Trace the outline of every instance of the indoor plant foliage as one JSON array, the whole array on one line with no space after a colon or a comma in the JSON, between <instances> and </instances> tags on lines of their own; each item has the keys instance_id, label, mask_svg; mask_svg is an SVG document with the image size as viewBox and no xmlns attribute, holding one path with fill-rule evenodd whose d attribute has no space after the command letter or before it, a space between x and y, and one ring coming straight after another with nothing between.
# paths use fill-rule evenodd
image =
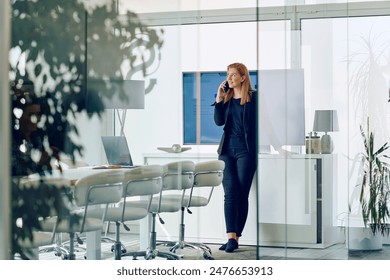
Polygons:
<instances>
[{"instance_id":1,"label":"indoor plant foliage","mask_svg":"<svg viewBox=\"0 0 390 280\"><path fill-rule=\"evenodd\" d=\"M362 180L360 186L361 187L359 200L362 208L362 216L365 226L370 226L374 234L379 233L384 236L388 234L387 222L388 223L390 214L389 210L390 188L390 173L389 164L384 159L389 157L385 153L389 147L387 142L375 150L374 135L369 128L369 121L367 118L367 132L365 132L362 126L360 127L364 145L364 153L362 153L361 158L363 169Z\"/></svg>"},{"instance_id":2,"label":"indoor plant foliage","mask_svg":"<svg viewBox=\"0 0 390 280\"><path fill-rule=\"evenodd\" d=\"M110 84L110 80L124 80L120 69L124 62L132 68L136 62L145 62L150 50L160 49L162 45L162 31L149 28L143 24L135 13L128 12L119 16L116 10L116 1L112 0L100 1L92 8L93 1L69 0L13 0L12 5L11 18L12 22L10 71L12 111L12 131L13 135L12 150L13 154L12 161L13 178L12 183L12 254L23 252L18 244L18 238L31 238L33 230L40 229L38 218L47 216L50 208L58 215L62 213L61 188L43 184L41 189L26 189L19 184L20 177L34 173L48 174L52 171L53 160L59 160L62 155L68 155L73 161L77 154L83 155L83 146L73 141L78 137L77 118L80 113L86 113L90 116L101 115L104 109L101 97L87 89L89 80L105 80L106 90L105 95L109 98L115 93ZM27 99L24 94L37 96L40 109L39 123L29 146L32 153L20 152L26 141L21 135L21 117L24 107L14 104L25 104ZM37 159L31 157L33 153L47 156L46 163L37 168ZM16 226L16 219L23 217L23 227ZM119 88L121 97L126 98L123 89ZM146 68L141 72L146 76ZM15 140L17 134L20 141ZM90 6L85 7L84 2Z\"/></svg>"}]
</instances>

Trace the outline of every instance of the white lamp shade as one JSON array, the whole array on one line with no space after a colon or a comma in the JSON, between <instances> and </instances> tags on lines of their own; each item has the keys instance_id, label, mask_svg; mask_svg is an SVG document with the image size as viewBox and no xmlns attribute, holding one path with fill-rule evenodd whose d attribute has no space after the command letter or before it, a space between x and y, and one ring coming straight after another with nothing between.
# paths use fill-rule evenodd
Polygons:
<instances>
[{"instance_id":1,"label":"white lamp shade","mask_svg":"<svg viewBox=\"0 0 390 280\"><path fill-rule=\"evenodd\" d=\"M337 112L336 110L315 110L315 115L313 127L313 131L323 132L338 131L339 129L338 121Z\"/></svg>"}]
</instances>

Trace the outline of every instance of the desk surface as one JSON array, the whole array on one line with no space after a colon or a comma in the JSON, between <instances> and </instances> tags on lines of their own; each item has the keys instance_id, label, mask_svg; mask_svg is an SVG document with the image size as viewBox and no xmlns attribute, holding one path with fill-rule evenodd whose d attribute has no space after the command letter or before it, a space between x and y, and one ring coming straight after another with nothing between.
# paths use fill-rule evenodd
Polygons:
<instances>
[{"instance_id":1,"label":"desk surface","mask_svg":"<svg viewBox=\"0 0 390 280\"><path fill-rule=\"evenodd\" d=\"M169 153L161 151L150 152L143 154L144 159L145 158L191 158L214 159L218 158L217 152L209 148L200 147L200 148L187 151L179 153ZM335 154L300 154L292 153L287 155L273 154L258 154L258 158L287 158L299 159L300 158L313 158L317 159L330 158L335 156Z\"/></svg>"}]
</instances>

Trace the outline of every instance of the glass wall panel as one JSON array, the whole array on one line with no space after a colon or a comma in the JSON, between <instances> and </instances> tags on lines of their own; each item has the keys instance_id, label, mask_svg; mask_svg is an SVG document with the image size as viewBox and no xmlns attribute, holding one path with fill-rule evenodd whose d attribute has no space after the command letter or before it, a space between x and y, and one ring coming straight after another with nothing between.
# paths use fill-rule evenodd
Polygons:
<instances>
[{"instance_id":1,"label":"glass wall panel","mask_svg":"<svg viewBox=\"0 0 390 280\"><path fill-rule=\"evenodd\" d=\"M228 64L239 61L245 63L249 70L256 70L257 66L256 49L256 23L238 23L167 26L158 26L164 29L164 44L161 50L161 58L160 65L150 77L156 79L157 83L153 90L146 95L146 108L140 112L129 112L125 131L130 143L135 143L133 150L134 157L143 161L148 164L157 163L165 163L177 160L191 160L195 162L200 162L217 159L217 143L210 145L184 145L184 110L183 112L185 73L195 73L194 93L210 97L207 103L194 96L194 107L199 101L199 107L189 110L189 117L196 119L197 114L213 115L214 107L210 106L214 101L219 84L226 79L226 68ZM225 230L223 206L223 188L220 186L213 191L211 203L206 207L192 208L193 215L186 217L186 241L198 241L221 244L227 241ZM159 240L177 240L179 236L179 225L177 221L177 213L164 213L164 219L167 223L157 225L157 236ZM253 247L256 243L256 215L255 206L256 200L253 192L251 196L253 204L248 221L248 232L242 240L243 244L248 241ZM224 73L205 89L201 87L197 80L196 76L214 72ZM177 155L159 151L157 148L168 148L177 143L190 150ZM196 134L202 130L200 121L198 124L189 129ZM142 122L135 122L134 114L141 114L135 119L142 119ZM254 246L250 258L256 258ZM218 127L213 123L208 123L209 128ZM208 190L201 190L197 194L206 194Z\"/></svg>"},{"instance_id":2,"label":"glass wall panel","mask_svg":"<svg viewBox=\"0 0 390 280\"><path fill-rule=\"evenodd\" d=\"M69 212L67 199L72 201L72 207L81 206L71 185L77 184L77 180L116 165L107 161L101 137L115 135L114 116L114 109L139 109L144 107L144 96L147 88L140 88L138 83L130 85L124 79L126 75L133 79L144 77L148 73L142 73L142 68L148 70L154 60L158 61L154 55L162 45L161 30L152 30L140 22L135 13L118 15L116 1L108 1L104 3L76 1L43 1L12 1L11 45L9 52L9 88L8 93L11 100L12 157L9 165L12 170L12 201L9 215L12 219L12 236L20 239L12 239L12 248L18 253L16 257L26 258L21 241L23 237L35 236L36 231L40 230L39 222L49 215L64 216L70 221L77 221L75 214ZM72 255L60 239L54 240L59 244L51 244L50 238L45 245L53 245L49 253L59 258L101 258L100 243L90 244L86 253ZM122 72L125 66L136 72L141 68L141 75L135 76ZM78 230L85 237L87 226ZM25 187L34 182L39 188ZM133 96L142 97L136 103ZM100 235L94 240L100 242ZM6 139L10 135L1 135ZM62 197L66 198L64 206ZM62 230L67 235L68 230Z\"/></svg>"},{"instance_id":3,"label":"glass wall panel","mask_svg":"<svg viewBox=\"0 0 390 280\"><path fill-rule=\"evenodd\" d=\"M350 160L349 169L350 174L348 203L350 211L348 218L347 242L350 259L361 256L356 250L368 249L362 246L369 245L373 248L382 249L385 257L385 247L381 244L387 244L388 233L387 229L388 189L387 179L377 180L383 176L387 178L387 169L382 169L380 162L388 162L384 156L388 155L388 150L380 148L389 140L389 59L388 55L389 49L389 32L383 25L389 23L389 16L377 17L353 18L349 19L349 46L348 50L349 64L349 104L350 108L349 115L349 156ZM369 242L363 244L362 237L367 238L367 235L361 235L363 230L360 228L365 224ZM369 154L367 163L361 159ZM379 177L373 177L372 172L376 173ZM373 253L368 253L367 257L372 257ZM374 235L369 227L373 227ZM356 160L356 165L351 164Z\"/></svg>"},{"instance_id":4,"label":"glass wall panel","mask_svg":"<svg viewBox=\"0 0 390 280\"><path fill-rule=\"evenodd\" d=\"M388 140L388 106L389 74L387 70L389 45L388 46L389 35L384 26L390 18L385 17L363 17L311 20L303 20L302 25L302 56L303 66L310 75L310 112L315 114L315 110L329 108L337 110L339 129L331 134L335 145L333 154L337 157L337 168L334 174L336 179L333 191L332 221L339 229L346 243L350 260L361 257L361 250L369 249L362 246L371 245L382 250L382 246L374 242L370 233L363 235L364 222L362 210L371 207L374 211L380 207L382 197L377 192L377 199L375 203L369 199L369 194L364 192L365 202L360 199L362 181L365 173L368 169L362 158L366 153L362 132L368 135L368 130L373 133L373 148L376 152ZM374 256L368 250L364 257L369 258ZM387 152L385 150L378 159L385 160L381 156ZM373 221L368 216L367 225ZM375 204L369 206L368 200Z\"/></svg>"},{"instance_id":5,"label":"glass wall panel","mask_svg":"<svg viewBox=\"0 0 390 280\"><path fill-rule=\"evenodd\" d=\"M298 5L332 4L367 2L386 2L386 0L319 0L245 0L241 1L229 0L216 0L212 1L204 0L194 0L190 1L186 0L182 1L178 0L168 0L163 3L158 0L149 0L147 4L140 0L132 0L131 2L125 1L119 1L121 7L132 10L138 13L153 13L166 12L189 11L196 11L200 12L209 10L232 9L264 7L280 7Z\"/></svg>"},{"instance_id":6,"label":"glass wall panel","mask_svg":"<svg viewBox=\"0 0 390 280\"><path fill-rule=\"evenodd\" d=\"M10 118L10 110L9 106L10 98L8 94L9 85L8 82L8 55L10 40L10 16L8 12L10 9L10 4L8 1L0 2L0 17L2 20L2 24L0 28L0 35L2 39L2 43L0 47L0 108L1 113L0 122L0 145L2 148L0 154L0 164L2 167L0 173L0 181L2 185L0 192L0 206L1 210L0 223L0 259L11 259L10 252L11 247L10 243L11 239L11 230L9 226L10 222L10 217L9 213L10 205L10 194L11 190L10 173L10 164L11 154L10 150L11 144L10 129L11 131Z\"/></svg>"},{"instance_id":7,"label":"glass wall panel","mask_svg":"<svg viewBox=\"0 0 390 280\"><path fill-rule=\"evenodd\" d=\"M59 167L69 170L85 165L102 168L113 167L102 142L102 136L124 136L134 165L163 165L177 161L190 161L195 164L218 159L218 144L224 130L214 122L215 99L220 85L227 77L227 65L236 62L244 63L250 72L251 83L257 92L256 124L257 170L248 195L249 207L237 254L228 254L219 248L233 235L227 235L225 194L227 181L213 189L211 201L200 207L183 207L160 215L164 223L155 220L156 239L163 242L174 241L157 248L166 251L177 241L200 242L210 245L215 259L355 259L375 257L366 251L362 252L359 234L372 222L372 216L387 207L388 199L388 176L375 176L363 184L375 184L377 200L369 199L374 193L361 188L366 168L377 164L374 174L386 171L376 160L369 165L360 157L366 153L362 136L372 131L375 142L372 146L375 151L383 145L386 155L389 135L389 91L390 85L388 16L384 15L385 1L376 1L369 16L357 5L349 4L363 1L314 0L246 1L114 1L108 9L100 3L74 1L42 1L48 4L42 7L35 1L14 1L12 5L12 43L9 59L11 82L29 84L20 92L38 95L42 112L33 112L29 119L40 132L39 143L20 137L26 98L19 98L19 87L11 88L12 106L13 152L12 165L15 176L40 173L46 176L59 175ZM133 229L129 238L143 249L150 248L151 217L128 223ZM210 258L209 253L182 251L180 247L176 253L188 254L194 259ZM378 231L386 231L388 218L385 212L383 219L373 221L384 225L373 227ZM210 190L204 188L193 191L195 195L207 197ZM18 164L27 155L32 167ZM106 234L114 237L114 230L108 227ZM166 193L175 196L183 194L173 190ZM46 164L35 168L46 155ZM142 98L130 103L134 95ZM355 15L348 18L351 6ZM367 7L371 1L365 1L361 7ZM378 253L375 258L386 258Z\"/></svg>"}]
</instances>

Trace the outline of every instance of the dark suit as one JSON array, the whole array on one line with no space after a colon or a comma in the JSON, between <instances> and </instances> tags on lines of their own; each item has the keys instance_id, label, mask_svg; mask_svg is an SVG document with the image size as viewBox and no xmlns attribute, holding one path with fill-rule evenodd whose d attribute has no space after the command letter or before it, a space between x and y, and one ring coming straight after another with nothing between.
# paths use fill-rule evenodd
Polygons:
<instances>
[{"instance_id":1,"label":"dark suit","mask_svg":"<svg viewBox=\"0 0 390 280\"><path fill-rule=\"evenodd\" d=\"M256 156L257 152L257 100L256 91L252 95L251 101L246 103L244 106L244 115L243 124L245 135L245 140L248 151L250 154ZM223 102L215 103L214 114L214 120L216 125L219 126L226 125L228 117L231 100L225 103ZM218 154L221 154L224 143L225 137L225 132L224 132L221 139L218 149Z\"/></svg>"},{"instance_id":2,"label":"dark suit","mask_svg":"<svg viewBox=\"0 0 390 280\"><path fill-rule=\"evenodd\" d=\"M256 93L253 93L251 100L237 110L236 108L231 110L232 106L240 106L236 104L232 105L233 99L226 102L215 103L214 114L214 118L216 125L220 126L224 125L224 131L218 149L219 159L225 161L225 166L223 182L224 194L224 206L226 229L226 233L235 233L240 238L245 225L248 213L248 201L249 193L257 164L257 141L256 132L257 130ZM233 124L228 122L233 118L241 120L241 111L242 113L242 124L238 120L240 131L244 131L238 136L229 134L230 129ZM238 112L240 116L234 115L228 119L229 113Z\"/></svg>"}]
</instances>

